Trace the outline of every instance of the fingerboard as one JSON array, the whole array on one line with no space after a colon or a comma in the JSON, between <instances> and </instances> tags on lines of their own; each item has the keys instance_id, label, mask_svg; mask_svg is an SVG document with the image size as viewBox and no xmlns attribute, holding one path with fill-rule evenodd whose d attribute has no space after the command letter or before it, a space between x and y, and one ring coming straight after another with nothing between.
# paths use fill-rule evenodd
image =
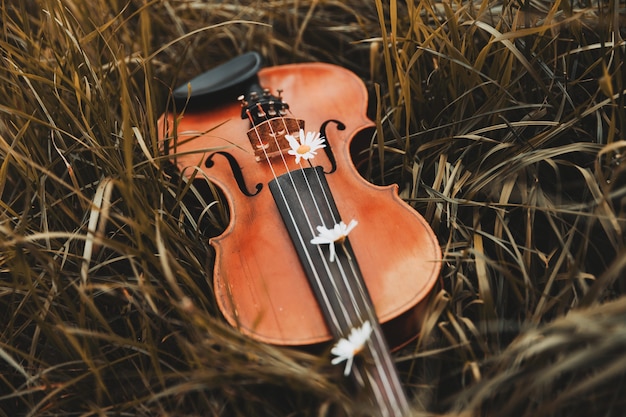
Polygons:
<instances>
[{"instance_id":1,"label":"fingerboard","mask_svg":"<svg viewBox=\"0 0 626 417\"><path fill-rule=\"evenodd\" d=\"M355 360L351 373L356 386L366 398L370 399L372 408L377 411L371 415L395 417L407 416L409 408L409 403L400 381L355 256L347 238L342 245L336 245L336 258L333 263L329 259L329 245L317 245L309 243L317 234L317 226L323 225L329 229L342 220L336 206L322 168L316 167L291 171L271 181L269 187L326 321L330 332L336 340L347 337L351 330L369 320L373 330L371 336L364 349ZM347 223L352 219L343 219Z\"/></svg>"}]
</instances>

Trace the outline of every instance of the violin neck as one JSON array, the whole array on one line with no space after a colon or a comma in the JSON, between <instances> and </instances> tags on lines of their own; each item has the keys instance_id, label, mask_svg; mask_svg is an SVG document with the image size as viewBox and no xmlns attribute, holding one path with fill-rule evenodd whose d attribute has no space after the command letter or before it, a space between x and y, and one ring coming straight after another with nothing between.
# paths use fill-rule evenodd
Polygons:
<instances>
[{"instance_id":1,"label":"violin neck","mask_svg":"<svg viewBox=\"0 0 626 417\"><path fill-rule=\"evenodd\" d=\"M341 246L336 248L336 259L330 262L327 249L310 243L316 233L315 226L336 224L341 220L322 169L317 167L291 171L271 181L269 186L324 316L329 329L335 340L346 337L352 329L362 326L365 321L369 321L372 327L372 333L362 352L356 357L350 373L357 388L371 400L372 406L378 412L373 415L394 417L407 416L409 409L409 403L396 370L376 314L348 239Z\"/></svg>"}]
</instances>

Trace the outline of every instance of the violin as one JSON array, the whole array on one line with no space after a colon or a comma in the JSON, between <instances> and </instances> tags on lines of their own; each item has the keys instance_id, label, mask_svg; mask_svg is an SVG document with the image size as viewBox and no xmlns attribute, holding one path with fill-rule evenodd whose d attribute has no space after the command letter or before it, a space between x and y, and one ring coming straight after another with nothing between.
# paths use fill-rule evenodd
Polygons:
<instances>
[{"instance_id":1,"label":"violin","mask_svg":"<svg viewBox=\"0 0 626 417\"><path fill-rule=\"evenodd\" d=\"M173 91L175 108L158 119L164 148L184 176L200 168L209 180L220 188L228 203L230 222L223 234L209 240L215 251L214 290L217 303L225 319L246 335L263 342L286 346L307 346L334 343L332 363L344 365L344 371L370 400L376 416L406 416L410 407L388 348L398 347L415 337L419 331L420 315L439 274L441 253L436 237L425 219L397 196L397 186L375 187L359 174L353 162L350 147L375 125L366 115L368 95L364 83L348 69L325 63L303 63L262 68L261 56L252 51L204 73Z\"/></svg>"}]
</instances>

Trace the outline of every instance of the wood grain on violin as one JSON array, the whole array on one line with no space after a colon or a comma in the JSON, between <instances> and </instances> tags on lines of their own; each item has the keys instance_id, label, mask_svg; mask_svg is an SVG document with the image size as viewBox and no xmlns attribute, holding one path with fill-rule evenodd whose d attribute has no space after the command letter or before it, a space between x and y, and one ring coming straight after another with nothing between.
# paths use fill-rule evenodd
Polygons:
<instances>
[{"instance_id":1,"label":"wood grain on violin","mask_svg":"<svg viewBox=\"0 0 626 417\"><path fill-rule=\"evenodd\" d=\"M351 330L368 323L373 327L371 338L353 375L358 385L368 386L382 415L403 415L409 406L402 393L394 394L384 390L401 391L379 322L384 326L390 345L395 346L414 336L419 329L419 313L440 272L440 248L432 231L424 219L397 196L397 186L379 187L365 181L354 167L350 152L350 141L374 124L366 117L367 92L363 83L355 74L343 68L323 63L307 63L261 68L251 82L271 90L259 93L240 90L244 100L224 96L223 102L208 109L188 108L178 114L166 114L160 121L163 138L169 141L168 151L183 174L198 166L221 189L229 203L230 224L221 236L210 239L216 251L214 286L216 299L227 321L251 337L272 344L296 346L311 345L347 337ZM326 147L318 150L313 159L297 161L287 150L285 135L298 136L300 130L322 132ZM329 229L341 222L347 223L356 221L347 238L337 241L334 260L330 255L330 245L313 244L320 225ZM262 100L266 96L263 106L253 103Z\"/></svg>"}]
</instances>

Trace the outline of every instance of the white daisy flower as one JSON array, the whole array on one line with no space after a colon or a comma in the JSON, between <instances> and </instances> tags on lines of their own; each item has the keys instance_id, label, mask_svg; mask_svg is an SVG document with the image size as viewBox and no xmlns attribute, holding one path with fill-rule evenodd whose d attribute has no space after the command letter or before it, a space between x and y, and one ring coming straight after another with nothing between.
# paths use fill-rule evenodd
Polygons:
<instances>
[{"instance_id":1,"label":"white daisy flower","mask_svg":"<svg viewBox=\"0 0 626 417\"><path fill-rule=\"evenodd\" d=\"M317 226L318 236L314 238L309 242L312 244L330 244L330 261L333 262L335 258L335 243L342 244L350 232L358 223L354 218L347 226L342 220L340 223L334 225L333 229L328 229L323 226Z\"/></svg>"},{"instance_id":2,"label":"white daisy flower","mask_svg":"<svg viewBox=\"0 0 626 417\"><path fill-rule=\"evenodd\" d=\"M372 332L372 328L369 321L365 321L361 327L352 329L347 339L343 338L338 341L331 350L331 353L337 356L330 361L334 365L347 360L344 372L344 376L348 376L350 372L354 358L358 354L363 350Z\"/></svg>"},{"instance_id":3,"label":"white daisy flower","mask_svg":"<svg viewBox=\"0 0 626 417\"><path fill-rule=\"evenodd\" d=\"M291 148L287 153L296 157L296 164L299 164L301 158L307 160L312 158L317 154L317 150L326 147L324 143L325 139L321 137L319 132L310 132L304 133L303 129L300 129L298 138L289 134L285 135L285 137L288 141Z\"/></svg>"}]
</instances>

